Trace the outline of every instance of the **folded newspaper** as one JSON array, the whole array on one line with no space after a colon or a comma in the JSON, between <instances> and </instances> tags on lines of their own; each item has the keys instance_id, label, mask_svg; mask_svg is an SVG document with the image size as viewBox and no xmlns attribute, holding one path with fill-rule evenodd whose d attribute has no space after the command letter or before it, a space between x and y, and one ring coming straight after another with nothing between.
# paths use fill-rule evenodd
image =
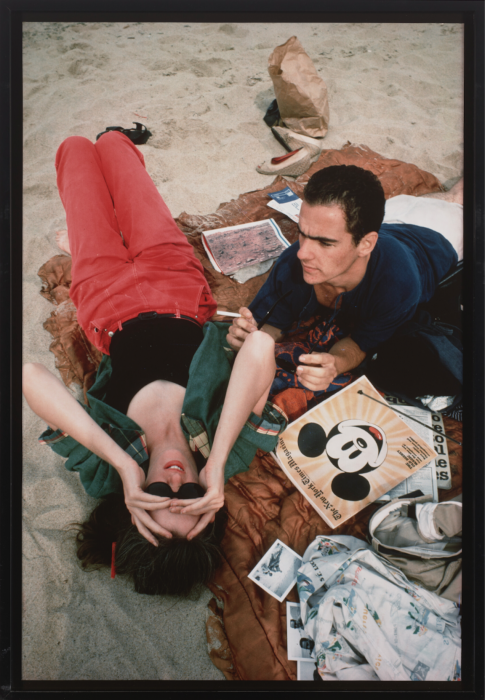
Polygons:
<instances>
[{"instance_id":1,"label":"folded newspaper","mask_svg":"<svg viewBox=\"0 0 485 700\"><path fill-rule=\"evenodd\" d=\"M202 232L202 242L213 267L219 272L225 275L230 275L242 269L253 266L259 263L275 259L290 245L273 219L266 219L258 221L247 223Z\"/></svg>"}]
</instances>

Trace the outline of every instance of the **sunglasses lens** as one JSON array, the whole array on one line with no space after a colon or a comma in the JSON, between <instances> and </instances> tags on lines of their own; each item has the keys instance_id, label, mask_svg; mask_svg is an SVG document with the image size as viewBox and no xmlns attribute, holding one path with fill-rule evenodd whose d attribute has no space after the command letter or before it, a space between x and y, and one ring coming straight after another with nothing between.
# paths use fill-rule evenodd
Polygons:
<instances>
[{"instance_id":1,"label":"sunglasses lens","mask_svg":"<svg viewBox=\"0 0 485 700\"><path fill-rule=\"evenodd\" d=\"M186 483L181 486L177 492L174 492L168 484L164 482L154 482L147 487L146 492L152 495L163 497L175 498L187 500L199 498L205 495L205 489L199 484L193 483Z\"/></svg>"},{"instance_id":2,"label":"sunglasses lens","mask_svg":"<svg viewBox=\"0 0 485 700\"><path fill-rule=\"evenodd\" d=\"M276 358L276 364L282 369L290 373L294 374L296 370L296 367L290 362L286 360L280 358Z\"/></svg>"},{"instance_id":3,"label":"sunglasses lens","mask_svg":"<svg viewBox=\"0 0 485 700\"><path fill-rule=\"evenodd\" d=\"M173 497L173 492L169 484L162 482L154 482L147 487L146 492L152 495L163 497Z\"/></svg>"},{"instance_id":4,"label":"sunglasses lens","mask_svg":"<svg viewBox=\"0 0 485 700\"><path fill-rule=\"evenodd\" d=\"M186 483L181 486L179 490L174 496L180 499L194 499L199 498L205 495L205 491L203 487L199 484L193 483Z\"/></svg>"}]
</instances>

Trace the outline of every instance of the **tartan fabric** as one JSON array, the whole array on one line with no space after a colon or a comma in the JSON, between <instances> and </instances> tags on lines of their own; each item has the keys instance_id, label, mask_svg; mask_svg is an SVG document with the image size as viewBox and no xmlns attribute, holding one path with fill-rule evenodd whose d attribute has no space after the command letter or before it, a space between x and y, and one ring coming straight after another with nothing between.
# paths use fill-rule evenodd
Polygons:
<instances>
[{"instance_id":1,"label":"tartan fabric","mask_svg":"<svg viewBox=\"0 0 485 700\"><path fill-rule=\"evenodd\" d=\"M126 430L110 423L102 423L100 426L116 443L120 447L141 466L149 458L146 441L146 437L143 432L136 430ZM69 437L68 433L59 429L55 431L46 431L37 439L41 445L53 445Z\"/></svg>"},{"instance_id":2,"label":"tartan fabric","mask_svg":"<svg viewBox=\"0 0 485 700\"><path fill-rule=\"evenodd\" d=\"M261 417L253 413L246 422L246 426L258 433L268 435L278 435L281 430L281 421L282 417L286 422L288 419L283 409L276 405L267 401Z\"/></svg>"},{"instance_id":3,"label":"tartan fabric","mask_svg":"<svg viewBox=\"0 0 485 700\"><path fill-rule=\"evenodd\" d=\"M149 456L147 448L146 437L143 431L126 431L112 424L102 424L102 428L108 433L119 446L127 452L129 456L133 458L138 464L142 465L144 461L148 460ZM135 433L136 437L130 439L127 435Z\"/></svg>"},{"instance_id":4,"label":"tartan fabric","mask_svg":"<svg viewBox=\"0 0 485 700\"><path fill-rule=\"evenodd\" d=\"M207 431L201 420L194 419L183 414L181 415L182 427L185 435L189 442L189 446L192 452L199 451L205 459L208 459L210 452L210 445Z\"/></svg>"},{"instance_id":5,"label":"tartan fabric","mask_svg":"<svg viewBox=\"0 0 485 700\"><path fill-rule=\"evenodd\" d=\"M253 433L270 436L278 436L286 424L288 419L283 410L279 407L267 401L261 416L252 413L246 422L242 432L243 434L247 428ZM199 451L205 459L208 459L211 451L211 441L207 430L202 421L182 414L181 419L181 423L185 436L189 443L190 449L194 452Z\"/></svg>"}]
</instances>

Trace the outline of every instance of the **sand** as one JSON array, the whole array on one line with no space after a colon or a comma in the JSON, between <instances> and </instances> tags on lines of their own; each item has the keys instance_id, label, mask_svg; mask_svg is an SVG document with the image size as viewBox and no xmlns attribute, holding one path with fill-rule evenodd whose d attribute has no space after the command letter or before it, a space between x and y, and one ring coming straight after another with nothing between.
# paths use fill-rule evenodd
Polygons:
<instances>
[{"instance_id":1,"label":"sand","mask_svg":"<svg viewBox=\"0 0 485 700\"><path fill-rule=\"evenodd\" d=\"M49 335L41 326L53 308L39 293L41 285L36 270L57 252L54 231L65 226L64 211L56 190L54 159L58 144L69 135L81 135L92 139L108 125L130 127L135 120L147 125L154 135L142 149L148 170L175 217L182 212L206 214L243 192L263 187L274 178L257 173L254 166L284 151L262 119L274 95L266 64L272 50L296 33L329 88L330 124L324 147L340 148L347 142L365 144L382 155L411 162L435 174L447 188L462 175L463 143L463 28L452 24L275 24L25 23L24 28L24 362L39 361L56 373ZM67 523L84 518L96 502L84 493L77 476L63 469L63 460L36 442L44 423L24 406L24 552L23 680L192 680L225 679L208 658L205 625L208 591L197 601L137 595L121 577L111 581L108 570L83 574L76 560L73 540L64 529Z\"/></svg>"}]
</instances>

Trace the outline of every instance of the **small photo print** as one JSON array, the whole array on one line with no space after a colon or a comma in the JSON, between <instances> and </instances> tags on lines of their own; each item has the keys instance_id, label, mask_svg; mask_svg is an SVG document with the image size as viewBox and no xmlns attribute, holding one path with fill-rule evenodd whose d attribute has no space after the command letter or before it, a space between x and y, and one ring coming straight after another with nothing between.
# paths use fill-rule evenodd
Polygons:
<instances>
[{"instance_id":1,"label":"small photo print","mask_svg":"<svg viewBox=\"0 0 485 700\"><path fill-rule=\"evenodd\" d=\"M307 661L297 660L297 681L312 681L316 680L314 675L317 667L315 661Z\"/></svg>"},{"instance_id":2,"label":"small photo print","mask_svg":"<svg viewBox=\"0 0 485 700\"><path fill-rule=\"evenodd\" d=\"M287 619L287 655L289 660L294 660L298 661L314 659L314 640L306 633L300 613L300 604L287 601L286 605Z\"/></svg>"},{"instance_id":3,"label":"small photo print","mask_svg":"<svg viewBox=\"0 0 485 700\"><path fill-rule=\"evenodd\" d=\"M282 602L293 586L296 582L297 574L298 570L302 563L302 558L292 550L279 540L276 540L268 551L248 575L249 578L280 602Z\"/></svg>"}]
</instances>

